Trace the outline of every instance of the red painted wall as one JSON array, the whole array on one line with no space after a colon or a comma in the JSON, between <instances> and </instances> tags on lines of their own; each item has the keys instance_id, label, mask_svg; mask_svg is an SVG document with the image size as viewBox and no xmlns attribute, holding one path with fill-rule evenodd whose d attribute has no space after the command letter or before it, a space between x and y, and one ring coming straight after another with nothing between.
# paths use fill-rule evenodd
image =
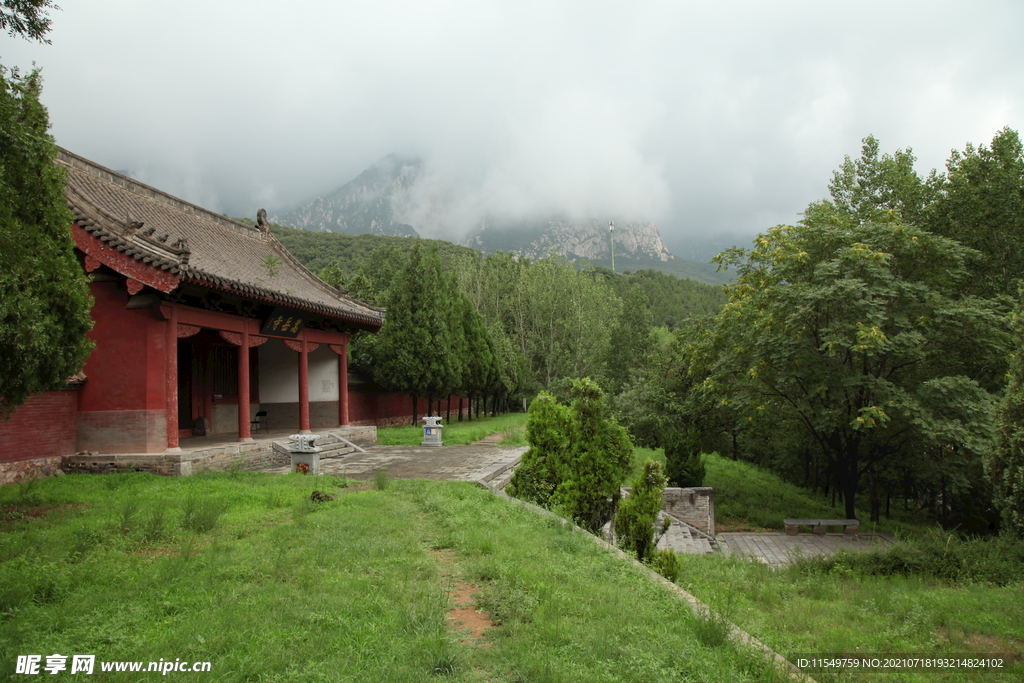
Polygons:
<instances>
[{"instance_id":1,"label":"red painted wall","mask_svg":"<svg viewBox=\"0 0 1024 683\"><path fill-rule=\"evenodd\" d=\"M413 412L411 396L404 394L360 391L349 387L349 413L350 423L355 424L385 426L393 423L400 418L411 424ZM417 416L422 417L428 414L427 399L419 398L418 402ZM458 397L453 395L451 399L452 403L452 418L455 419L458 413ZM442 416L446 415L447 405L443 398L440 402ZM463 400L463 412L468 414L468 400ZM435 409L438 402L434 402Z\"/></svg>"},{"instance_id":2,"label":"red painted wall","mask_svg":"<svg viewBox=\"0 0 1024 683\"><path fill-rule=\"evenodd\" d=\"M157 319L150 309L129 310L125 308L129 297L123 282L100 282L89 285L95 299L92 314L95 325L89 335L97 344L83 368L88 379L80 394L77 437L79 450L119 453L161 452L166 449L165 390L165 321Z\"/></svg>"},{"instance_id":3,"label":"red painted wall","mask_svg":"<svg viewBox=\"0 0 1024 683\"><path fill-rule=\"evenodd\" d=\"M88 336L96 342L96 347L84 366L84 372L89 379L81 394L80 410L84 412L103 410L165 410L164 385L165 361L164 354L166 321L156 319L150 309L125 310L129 296L122 282L91 283L90 289L95 301L92 311L94 327Z\"/></svg>"},{"instance_id":4,"label":"red painted wall","mask_svg":"<svg viewBox=\"0 0 1024 683\"><path fill-rule=\"evenodd\" d=\"M75 420L78 397L78 388L34 395L14 412L9 420L0 421L0 462L74 454L77 450Z\"/></svg>"}]
</instances>

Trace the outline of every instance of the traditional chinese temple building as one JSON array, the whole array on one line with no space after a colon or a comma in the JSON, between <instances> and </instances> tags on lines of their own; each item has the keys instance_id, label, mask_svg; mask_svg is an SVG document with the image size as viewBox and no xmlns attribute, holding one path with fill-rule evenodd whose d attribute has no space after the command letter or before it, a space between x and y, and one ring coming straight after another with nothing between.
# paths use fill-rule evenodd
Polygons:
<instances>
[{"instance_id":1,"label":"traditional chinese temple building","mask_svg":"<svg viewBox=\"0 0 1024 683\"><path fill-rule=\"evenodd\" d=\"M354 298L318 279L295 259L270 232L262 211L256 228L210 212L63 150L57 161L67 169L66 199L74 214L72 235L94 299L92 338L96 345L78 381L64 390L34 397L0 428L0 464L34 456L49 457L80 453L166 457L181 452L180 440L201 435L225 435L245 444L252 441L252 429L268 426L298 432L349 425L351 415L346 356L350 335L358 330L377 331L384 322L384 311ZM370 408L359 406L361 422L375 421L376 398Z\"/></svg>"}]
</instances>

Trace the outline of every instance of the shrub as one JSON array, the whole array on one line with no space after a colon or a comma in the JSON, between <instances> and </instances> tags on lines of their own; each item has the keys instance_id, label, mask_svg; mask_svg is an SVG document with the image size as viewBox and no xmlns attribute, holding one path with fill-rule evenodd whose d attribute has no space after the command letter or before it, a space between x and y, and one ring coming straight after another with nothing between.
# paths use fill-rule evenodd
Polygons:
<instances>
[{"instance_id":1,"label":"shrub","mask_svg":"<svg viewBox=\"0 0 1024 683\"><path fill-rule=\"evenodd\" d=\"M555 471L555 464L567 458L569 421L570 412L567 406L559 404L552 393L542 391L530 405L526 428L526 438L531 447L523 456L508 484L508 492L515 497L545 506L549 504L552 493L561 481Z\"/></svg>"},{"instance_id":2,"label":"shrub","mask_svg":"<svg viewBox=\"0 0 1024 683\"><path fill-rule=\"evenodd\" d=\"M666 579L674 583L677 581L681 568L681 564L675 552L669 548L662 550L655 550L651 553L648 563L653 569Z\"/></svg>"},{"instance_id":3,"label":"shrub","mask_svg":"<svg viewBox=\"0 0 1024 683\"><path fill-rule=\"evenodd\" d=\"M670 484L676 487L702 487L706 474L706 467L700 452L700 431L692 425L681 431L674 431L663 434L662 439L665 451L667 476Z\"/></svg>"},{"instance_id":4,"label":"shrub","mask_svg":"<svg viewBox=\"0 0 1024 683\"><path fill-rule=\"evenodd\" d=\"M625 429L607 416L603 393L596 383L588 378L571 381L573 400L569 407L559 404L554 395L542 391L531 404L527 424L527 439L531 446L511 479L508 490L511 495L549 507L557 507L567 516L591 532L599 530L612 516L620 495L619 490L630 469L633 449Z\"/></svg>"},{"instance_id":5,"label":"shrub","mask_svg":"<svg viewBox=\"0 0 1024 683\"><path fill-rule=\"evenodd\" d=\"M629 497L622 502L614 520L614 528L619 546L625 550L635 552L638 559L644 561L654 549L655 524L658 513L663 507L664 497L663 493L667 481L660 464L652 460L647 460L640 475L635 480Z\"/></svg>"},{"instance_id":6,"label":"shrub","mask_svg":"<svg viewBox=\"0 0 1024 683\"><path fill-rule=\"evenodd\" d=\"M567 461L556 463L556 476L561 479L551 499L551 504L562 507L575 522L595 534L613 515L620 496L620 487L630 472L633 448L625 428L605 416L606 409L602 390L589 377L572 382L573 396L569 429L569 452Z\"/></svg>"},{"instance_id":7,"label":"shrub","mask_svg":"<svg viewBox=\"0 0 1024 683\"><path fill-rule=\"evenodd\" d=\"M839 554L831 557L822 556L802 559L794 565L794 570L800 573L844 573L865 576L887 576L891 575L914 576L936 579L950 585L982 583L1004 586L1024 581L1024 543L1007 536L993 539L962 539L954 534L934 533L910 543L903 543L880 551Z\"/></svg>"}]
</instances>

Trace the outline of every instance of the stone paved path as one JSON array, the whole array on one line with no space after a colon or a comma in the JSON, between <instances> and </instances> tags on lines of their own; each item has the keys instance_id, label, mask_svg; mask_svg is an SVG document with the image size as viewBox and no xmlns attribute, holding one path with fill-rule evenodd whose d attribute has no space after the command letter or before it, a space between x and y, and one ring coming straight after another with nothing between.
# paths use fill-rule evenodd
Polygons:
<instances>
[{"instance_id":1,"label":"stone paved path","mask_svg":"<svg viewBox=\"0 0 1024 683\"><path fill-rule=\"evenodd\" d=\"M733 532L722 532L715 537L723 553L744 557L765 563L773 567L780 567L789 563L796 556L832 555L843 549L863 551L883 548L898 542L890 535L881 533L835 534L800 534L793 536L780 532L747 533Z\"/></svg>"},{"instance_id":2,"label":"stone paved path","mask_svg":"<svg viewBox=\"0 0 1024 683\"><path fill-rule=\"evenodd\" d=\"M376 445L365 448L365 453L354 452L340 457L322 459L320 465L322 474L345 476L358 480L371 480L378 469L386 470L390 477L396 479L425 478L435 480L458 480L488 482L518 464L520 457L527 449L523 447L504 447L485 445L446 446L434 447ZM287 472L290 468L282 467L271 471Z\"/></svg>"}]
</instances>

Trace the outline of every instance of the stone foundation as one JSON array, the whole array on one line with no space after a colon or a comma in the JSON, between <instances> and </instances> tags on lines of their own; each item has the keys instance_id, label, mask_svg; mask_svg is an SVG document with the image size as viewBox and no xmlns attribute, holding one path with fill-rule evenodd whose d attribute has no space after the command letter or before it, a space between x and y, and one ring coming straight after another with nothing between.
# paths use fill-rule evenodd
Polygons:
<instances>
[{"instance_id":1,"label":"stone foundation","mask_svg":"<svg viewBox=\"0 0 1024 683\"><path fill-rule=\"evenodd\" d=\"M67 473L78 472L106 473L129 471L143 471L172 476L186 476L203 471L240 469L246 471L256 471L287 464L287 458L283 459L274 451L272 441L253 444L238 444L181 453L149 454L112 454L82 453L64 458L63 468Z\"/></svg>"},{"instance_id":2,"label":"stone foundation","mask_svg":"<svg viewBox=\"0 0 1024 683\"><path fill-rule=\"evenodd\" d=\"M712 487L694 487L692 488L665 488L664 493L664 502L663 511L679 519L713 537L715 536L715 526L713 492Z\"/></svg>"},{"instance_id":3,"label":"stone foundation","mask_svg":"<svg viewBox=\"0 0 1024 683\"><path fill-rule=\"evenodd\" d=\"M52 475L59 471L62 465L62 456L51 456L49 457L0 462L0 485L14 484Z\"/></svg>"},{"instance_id":4,"label":"stone foundation","mask_svg":"<svg viewBox=\"0 0 1024 683\"><path fill-rule=\"evenodd\" d=\"M85 452L63 458L62 466L66 473L85 472L104 473L128 471L144 471L171 476L186 476L205 471L226 471L236 469L247 471L259 471L289 465L290 460L287 450L276 449L273 441L262 441L255 443L238 443L177 453L149 454L101 454L94 452ZM336 433L355 444L370 445L376 442L376 427L340 427L324 431L323 433Z\"/></svg>"}]
</instances>

